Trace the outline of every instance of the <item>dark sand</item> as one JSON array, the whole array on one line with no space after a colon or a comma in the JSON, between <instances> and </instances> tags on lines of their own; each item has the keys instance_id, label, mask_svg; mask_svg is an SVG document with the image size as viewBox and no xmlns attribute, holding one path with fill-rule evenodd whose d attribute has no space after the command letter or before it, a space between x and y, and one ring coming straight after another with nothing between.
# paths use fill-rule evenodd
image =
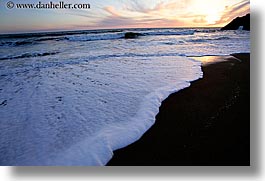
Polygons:
<instances>
[{"instance_id":1,"label":"dark sand","mask_svg":"<svg viewBox=\"0 0 265 181\"><path fill-rule=\"evenodd\" d=\"M115 151L113 159L107 165L137 165L142 166L163 165L190 166L201 165L216 165L246 166L250 165L250 59L250 54L238 54L234 55L237 59L231 56L216 56L195 58L205 62L203 68L204 78L193 82L190 87L169 96L161 105L159 114L157 115L155 124L144 134L140 140L122 149ZM219 62L214 64L210 62Z\"/></svg>"}]
</instances>

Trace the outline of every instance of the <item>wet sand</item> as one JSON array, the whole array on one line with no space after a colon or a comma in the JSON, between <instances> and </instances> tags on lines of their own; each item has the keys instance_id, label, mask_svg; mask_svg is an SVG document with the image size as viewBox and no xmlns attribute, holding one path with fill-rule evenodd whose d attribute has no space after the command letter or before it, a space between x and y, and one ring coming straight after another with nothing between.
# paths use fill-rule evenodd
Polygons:
<instances>
[{"instance_id":1,"label":"wet sand","mask_svg":"<svg viewBox=\"0 0 265 181\"><path fill-rule=\"evenodd\" d=\"M141 139L126 147L115 151L114 156L107 165L115 165L119 166L124 165L146 166L165 165L188 166L217 166L221 165L226 166L246 166L250 165L250 54L237 54L230 56L218 56L192 57L203 62L203 66L204 78L192 83L190 87L180 91L171 95L162 103L159 113L156 117L156 123L143 135Z\"/></svg>"}]
</instances>

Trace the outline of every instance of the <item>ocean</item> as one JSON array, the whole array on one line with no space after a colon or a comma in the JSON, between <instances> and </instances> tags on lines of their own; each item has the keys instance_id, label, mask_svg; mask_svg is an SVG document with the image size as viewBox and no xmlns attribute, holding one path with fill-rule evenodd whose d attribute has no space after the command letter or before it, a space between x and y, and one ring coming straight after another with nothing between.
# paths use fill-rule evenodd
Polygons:
<instances>
[{"instance_id":1,"label":"ocean","mask_svg":"<svg viewBox=\"0 0 265 181\"><path fill-rule=\"evenodd\" d=\"M163 100L173 93L190 86L191 82L204 77L201 68L201 63L191 57L214 55L229 55L233 53L250 53L250 32L241 30L231 31L221 31L217 28L168 28L166 29L129 29L76 31L4 35L0 35L0 165L105 165L112 158L114 150L124 147L138 140L155 122L155 117ZM135 39L124 39L125 32L135 32L142 35Z\"/></svg>"}]
</instances>

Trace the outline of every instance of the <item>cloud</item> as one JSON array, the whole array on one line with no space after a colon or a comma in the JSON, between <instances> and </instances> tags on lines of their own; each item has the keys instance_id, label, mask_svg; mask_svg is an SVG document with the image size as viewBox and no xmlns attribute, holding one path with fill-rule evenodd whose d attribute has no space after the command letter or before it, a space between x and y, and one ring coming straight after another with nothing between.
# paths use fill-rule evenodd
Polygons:
<instances>
[{"instance_id":1,"label":"cloud","mask_svg":"<svg viewBox=\"0 0 265 181\"><path fill-rule=\"evenodd\" d=\"M108 6L103 9L110 14L97 23L95 28L99 27L116 28L120 28L124 27L133 28L152 27L161 27L161 26L165 27L182 26L183 24L182 22L175 19L171 20L164 18L159 17L159 18L147 16L149 15L147 14L140 17L130 17L122 15L123 14L119 12L113 7Z\"/></svg>"},{"instance_id":2,"label":"cloud","mask_svg":"<svg viewBox=\"0 0 265 181\"><path fill-rule=\"evenodd\" d=\"M226 24L233 20L235 18L239 16L242 16L250 12L250 1L248 0L244 0L240 2L232 5L230 6L226 6L224 11L219 21L218 21L214 24L219 24L221 25Z\"/></svg>"},{"instance_id":3,"label":"cloud","mask_svg":"<svg viewBox=\"0 0 265 181\"><path fill-rule=\"evenodd\" d=\"M185 25L181 22L176 20L171 20L160 18L162 19L151 19L153 18L139 19L137 20L132 18L120 17L108 17L99 22L98 22L96 26L100 27L117 28L127 27L130 28L138 28L151 27L149 28L156 27L167 27L180 26Z\"/></svg>"},{"instance_id":4,"label":"cloud","mask_svg":"<svg viewBox=\"0 0 265 181\"><path fill-rule=\"evenodd\" d=\"M122 15L112 6L109 6L102 8L112 16L117 17L121 17Z\"/></svg>"},{"instance_id":5,"label":"cloud","mask_svg":"<svg viewBox=\"0 0 265 181\"><path fill-rule=\"evenodd\" d=\"M148 5L142 3L143 1L136 0L132 0L131 3L125 8L129 11L143 13L152 13L164 11L180 11L180 9L187 8L187 5L192 1L190 0L185 0L171 1L167 2L161 1L158 2L152 6L150 6L150 2ZM151 3L152 5L153 3L153 2Z\"/></svg>"},{"instance_id":6,"label":"cloud","mask_svg":"<svg viewBox=\"0 0 265 181\"><path fill-rule=\"evenodd\" d=\"M194 23L199 24L203 24L207 23L206 17L204 16L200 16L194 19L193 20Z\"/></svg>"},{"instance_id":7,"label":"cloud","mask_svg":"<svg viewBox=\"0 0 265 181\"><path fill-rule=\"evenodd\" d=\"M250 1L246 0L240 2L239 3L232 6L230 11L236 11L240 10L245 7L250 5Z\"/></svg>"}]
</instances>

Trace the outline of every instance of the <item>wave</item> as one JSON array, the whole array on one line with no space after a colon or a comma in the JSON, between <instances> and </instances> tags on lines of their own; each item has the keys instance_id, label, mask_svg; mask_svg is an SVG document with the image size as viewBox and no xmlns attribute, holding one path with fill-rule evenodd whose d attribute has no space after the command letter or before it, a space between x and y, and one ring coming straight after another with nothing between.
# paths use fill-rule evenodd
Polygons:
<instances>
[{"instance_id":1,"label":"wave","mask_svg":"<svg viewBox=\"0 0 265 181\"><path fill-rule=\"evenodd\" d=\"M56 41L63 40L66 38L64 37L49 37L45 38L40 38L33 40L39 42L46 41L50 41L55 40Z\"/></svg>"},{"instance_id":2,"label":"wave","mask_svg":"<svg viewBox=\"0 0 265 181\"><path fill-rule=\"evenodd\" d=\"M158 36L163 35L193 35L195 32L195 30L190 30L178 31L174 31L169 30L165 31L160 31L154 32L156 31L143 33L142 34L147 36L149 35L153 36L156 35L160 35Z\"/></svg>"},{"instance_id":3,"label":"wave","mask_svg":"<svg viewBox=\"0 0 265 181\"><path fill-rule=\"evenodd\" d=\"M204 39L193 39L189 40L186 40L186 42L191 42L195 43L206 42L208 40Z\"/></svg>"},{"instance_id":4,"label":"wave","mask_svg":"<svg viewBox=\"0 0 265 181\"><path fill-rule=\"evenodd\" d=\"M210 39L208 40L228 40L232 38L228 37L224 37L226 36L222 37L221 37Z\"/></svg>"},{"instance_id":5,"label":"wave","mask_svg":"<svg viewBox=\"0 0 265 181\"><path fill-rule=\"evenodd\" d=\"M0 46L18 46L33 45L47 41L90 41L109 40L113 40L124 39L126 32L132 32L138 34L140 38L148 36L183 36L185 39L178 42L169 42L162 44L173 45L180 43L193 42L197 43L210 41L223 40L227 40L231 38L225 36L219 37L218 33L215 36L215 32L220 32L218 29L154 29L139 30L133 28L133 32L128 29L126 30L100 30L88 31L66 32L44 33L36 34L32 34L32 37L29 36L29 34L23 35L17 35L14 37L20 37L17 39L8 39L7 36L3 38L3 35L0 35ZM196 33L214 33L214 38L202 36L198 36L194 37L188 35L193 35ZM20 39L23 37L24 39Z\"/></svg>"},{"instance_id":6,"label":"wave","mask_svg":"<svg viewBox=\"0 0 265 181\"><path fill-rule=\"evenodd\" d=\"M198 33L213 33L218 32L221 30L219 29L196 29L195 32Z\"/></svg>"},{"instance_id":7,"label":"wave","mask_svg":"<svg viewBox=\"0 0 265 181\"><path fill-rule=\"evenodd\" d=\"M8 34L0 35L0 46L12 46L29 45L34 44L38 42L48 41L53 40L57 41L71 39L69 40L73 39L68 37L69 36L73 36L77 35L82 36L87 36L85 35L92 36L92 37L97 35L102 36L99 34L108 33L112 33L112 34L121 32L124 30L84 30L80 31L73 31L53 32L34 33L16 34ZM97 40L97 38L94 38L94 40Z\"/></svg>"},{"instance_id":8,"label":"wave","mask_svg":"<svg viewBox=\"0 0 265 181\"><path fill-rule=\"evenodd\" d=\"M90 34L74 36L69 36L65 37L66 40L73 41L89 41L106 40L110 40L124 38L125 34L123 33L110 33L108 34Z\"/></svg>"},{"instance_id":9,"label":"wave","mask_svg":"<svg viewBox=\"0 0 265 181\"><path fill-rule=\"evenodd\" d=\"M102 34L99 33L95 34L88 34L76 35L72 35L60 37L42 37L31 39L22 40L12 41L4 41L0 42L0 46L16 46L27 45L31 45L35 44L39 42L52 41L59 41L63 40L74 41L89 41L106 40L110 40L124 38L125 33L116 33Z\"/></svg>"},{"instance_id":10,"label":"wave","mask_svg":"<svg viewBox=\"0 0 265 181\"><path fill-rule=\"evenodd\" d=\"M43 53L35 52L33 53L26 53L19 55L14 56L0 57L0 60L15 59L27 58L36 57L40 57L54 55L60 53L58 52L45 52Z\"/></svg>"},{"instance_id":11,"label":"wave","mask_svg":"<svg viewBox=\"0 0 265 181\"><path fill-rule=\"evenodd\" d=\"M20 41L15 41L11 42L13 41L0 42L0 46L18 46L25 45L29 45L34 43L34 41L30 40L24 40Z\"/></svg>"},{"instance_id":12,"label":"wave","mask_svg":"<svg viewBox=\"0 0 265 181\"><path fill-rule=\"evenodd\" d=\"M70 41L92 41L103 40L107 40L120 39L125 38L125 33L127 32L120 32L118 33L98 34L90 34L74 36L68 36L64 39L66 39ZM193 35L195 31L195 30L177 31L172 31L169 30L165 31L160 31L154 32L156 31L148 32L133 32L139 34L139 36L155 36L172 35Z\"/></svg>"},{"instance_id":13,"label":"wave","mask_svg":"<svg viewBox=\"0 0 265 181\"><path fill-rule=\"evenodd\" d=\"M117 32L121 32L124 30L117 29L111 30L112 29L108 30L85 30L69 31L51 32L47 32L29 33L11 34L6 34L0 35L1 40L2 39L13 38L35 38L48 36L52 37L53 36L65 36L70 35L85 34L89 34L108 33L112 32L113 33Z\"/></svg>"},{"instance_id":14,"label":"wave","mask_svg":"<svg viewBox=\"0 0 265 181\"><path fill-rule=\"evenodd\" d=\"M151 32L147 32L146 35L181 35L194 34L194 32L204 31L208 31L206 30L182 30L176 29L166 30L156 29L155 31L152 29L109 29L104 30L84 30L72 31L52 32L46 32L30 33L10 34L4 34L0 35L0 39L4 39L17 38L17 39L32 38L46 37L47 36L52 37L56 36L57 37L62 36L81 35L101 34L112 33L124 33L129 31L133 31L145 34L144 32L149 31ZM210 31L212 30L207 30Z\"/></svg>"},{"instance_id":15,"label":"wave","mask_svg":"<svg viewBox=\"0 0 265 181\"><path fill-rule=\"evenodd\" d=\"M186 56L185 54L175 53L158 53L142 54L130 53L127 53L123 54L119 54L113 55L115 54L107 55L101 55L88 57L88 60L105 59L111 58L115 58L132 57L159 57L176 56Z\"/></svg>"},{"instance_id":16,"label":"wave","mask_svg":"<svg viewBox=\"0 0 265 181\"><path fill-rule=\"evenodd\" d=\"M99 31L93 30L95 31L87 31L65 32L44 33L34 34L29 34L9 35L5 35L7 36L1 35L0 37L2 41L0 41L0 46L12 46L31 45L35 44L39 42L50 41L59 41L63 40L74 41L87 41L108 40L112 40L125 38L125 33L130 31L126 30L107 30L103 31L103 30ZM150 36L183 35L193 35L195 32L195 30L186 30L173 29L169 30L145 30L135 31L133 32L139 34L139 36ZM16 41L12 40L11 42L9 38L15 38Z\"/></svg>"},{"instance_id":17,"label":"wave","mask_svg":"<svg viewBox=\"0 0 265 181\"><path fill-rule=\"evenodd\" d=\"M52 40L57 41L63 40L66 38L64 37L39 37L41 38L29 39L24 40L10 41L4 41L0 42L0 46L12 46L10 47L15 46L13 47L18 46L27 45L31 45L35 44L39 42L50 41L54 41Z\"/></svg>"},{"instance_id":18,"label":"wave","mask_svg":"<svg viewBox=\"0 0 265 181\"><path fill-rule=\"evenodd\" d=\"M194 43L199 42L197 43L204 42L212 41L221 40L230 40L231 38L230 37L222 36L223 37L212 38L208 38L194 39L186 40L186 42L196 42Z\"/></svg>"}]
</instances>

